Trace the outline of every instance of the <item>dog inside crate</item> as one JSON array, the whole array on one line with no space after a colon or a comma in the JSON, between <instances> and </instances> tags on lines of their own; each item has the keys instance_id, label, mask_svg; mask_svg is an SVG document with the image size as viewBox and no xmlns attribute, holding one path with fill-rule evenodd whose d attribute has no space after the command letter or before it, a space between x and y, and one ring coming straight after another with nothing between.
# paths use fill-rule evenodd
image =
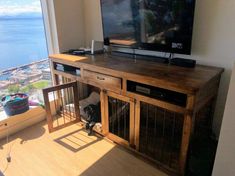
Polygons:
<instances>
[{"instance_id":1,"label":"dog inside crate","mask_svg":"<svg viewBox=\"0 0 235 176\"><path fill-rule=\"evenodd\" d=\"M101 132L102 130L101 118L100 89L97 88L92 86L84 85L80 85L79 88L79 110L80 112L81 120L85 125L86 130L88 131L88 135L92 135L93 131L94 128L95 130L96 131ZM126 139L127 141L129 138L129 121L127 117L129 117L129 103L126 103L118 100L114 98L108 98L109 115L110 131L117 135ZM74 104L67 104L65 109L74 109Z\"/></svg>"},{"instance_id":2,"label":"dog inside crate","mask_svg":"<svg viewBox=\"0 0 235 176\"><path fill-rule=\"evenodd\" d=\"M98 128L100 127L101 129L101 120L100 103L100 95L96 92L93 91L88 97L84 99L79 101L79 106L81 118L82 120L85 124L86 130L88 130L88 134L91 135L92 135L94 126L96 126L96 130L97 128L99 132L100 131L102 130Z\"/></svg>"},{"instance_id":3,"label":"dog inside crate","mask_svg":"<svg viewBox=\"0 0 235 176\"><path fill-rule=\"evenodd\" d=\"M79 85L79 108L81 119L81 120L85 125L86 130L88 131L88 135L92 135L94 127L96 129L96 131L101 132L101 126L102 128L101 121L100 102L100 93L99 95L100 90L99 89L92 86L87 86L89 85L81 84L83 85ZM74 105L72 102L70 105L70 103L66 105L66 109L74 109Z\"/></svg>"}]
</instances>

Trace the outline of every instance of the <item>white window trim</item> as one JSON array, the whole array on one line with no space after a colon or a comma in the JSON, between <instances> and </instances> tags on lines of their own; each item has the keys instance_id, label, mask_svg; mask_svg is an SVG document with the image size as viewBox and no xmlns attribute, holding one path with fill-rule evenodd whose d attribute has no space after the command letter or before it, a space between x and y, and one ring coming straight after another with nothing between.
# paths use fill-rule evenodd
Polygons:
<instances>
[{"instance_id":1,"label":"white window trim","mask_svg":"<svg viewBox=\"0 0 235 176\"><path fill-rule=\"evenodd\" d=\"M48 50L48 54L50 55L52 54L59 53L59 46L57 30L56 23L55 12L54 8L54 4L53 0L39 0L41 1L41 5L43 16L44 23L45 29L46 38Z\"/></svg>"}]
</instances>

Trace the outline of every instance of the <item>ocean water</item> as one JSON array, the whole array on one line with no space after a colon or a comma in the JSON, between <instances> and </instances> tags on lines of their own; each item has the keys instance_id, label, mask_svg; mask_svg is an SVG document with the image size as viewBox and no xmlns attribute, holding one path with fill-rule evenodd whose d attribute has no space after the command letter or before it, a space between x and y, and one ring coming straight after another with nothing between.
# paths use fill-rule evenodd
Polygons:
<instances>
[{"instance_id":1,"label":"ocean water","mask_svg":"<svg viewBox=\"0 0 235 176\"><path fill-rule=\"evenodd\" d=\"M30 18L31 17L25 18L13 18L15 17L7 18L0 18L0 71L10 68L19 66L30 63L34 61L41 60L47 58L48 54L45 35L44 27L42 18L38 17Z\"/></svg>"}]
</instances>

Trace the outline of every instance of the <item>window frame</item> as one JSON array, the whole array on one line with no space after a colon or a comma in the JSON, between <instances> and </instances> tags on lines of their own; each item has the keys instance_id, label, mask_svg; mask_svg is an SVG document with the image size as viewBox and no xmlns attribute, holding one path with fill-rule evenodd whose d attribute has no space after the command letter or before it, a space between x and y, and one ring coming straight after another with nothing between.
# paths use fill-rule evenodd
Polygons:
<instances>
[{"instance_id":1,"label":"window frame","mask_svg":"<svg viewBox=\"0 0 235 176\"><path fill-rule=\"evenodd\" d=\"M59 53L59 46L57 30L56 24L55 11L54 6L54 2L51 0L40 0L41 4L41 7L43 16L44 26L46 38L47 45L48 49L48 53L49 55L57 53Z\"/></svg>"}]
</instances>

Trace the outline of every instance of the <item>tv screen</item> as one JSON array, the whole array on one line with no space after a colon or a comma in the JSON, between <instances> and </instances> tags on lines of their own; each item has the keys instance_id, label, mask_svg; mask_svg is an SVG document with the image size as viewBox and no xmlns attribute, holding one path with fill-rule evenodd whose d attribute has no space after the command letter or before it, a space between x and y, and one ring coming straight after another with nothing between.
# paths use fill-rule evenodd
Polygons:
<instances>
[{"instance_id":1,"label":"tv screen","mask_svg":"<svg viewBox=\"0 0 235 176\"><path fill-rule=\"evenodd\" d=\"M136 49L140 49L175 53L186 54L191 54L191 48L193 25L195 2L195 0L101 0L102 18L103 23L104 41L105 45L116 45Z\"/></svg>"}]
</instances>

